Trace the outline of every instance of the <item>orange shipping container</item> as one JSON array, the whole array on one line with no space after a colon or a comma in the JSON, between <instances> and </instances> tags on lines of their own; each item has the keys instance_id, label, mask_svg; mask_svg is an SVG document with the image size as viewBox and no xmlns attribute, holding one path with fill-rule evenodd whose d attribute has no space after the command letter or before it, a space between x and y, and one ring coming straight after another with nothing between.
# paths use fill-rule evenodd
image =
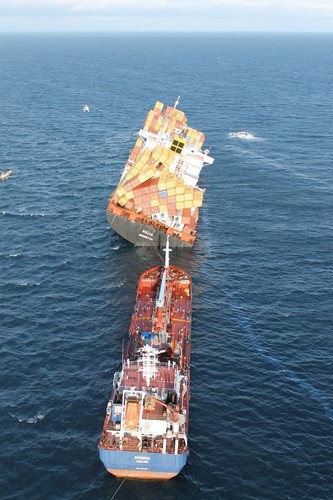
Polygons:
<instances>
[{"instance_id":1,"label":"orange shipping container","mask_svg":"<svg viewBox=\"0 0 333 500\"><path fill-rule=\"evenodd\" d=\"M190 216L190 222L189 224L191 228L195 228L197 224L197 220L196 218L192 216L191 218Z\"/></svg>"},{"instance_id":2,"label":"orange shipping container","mask_svg":"<svg viewBox=\"0 0 333 500\"><path fill-rule=\"evenodd\" d=\"M142 196L137 194L134 191L134 199L135 203L141 203L142 201Z\"/></svg>"},{"instance_id":3,"label":"orange shipping container","mask_svg":"<svg viewBox=\"0 0 333 500\"><path fill-rule=\"evenodd\" d=\"M191 234L192 232L192 230L189 226L185 225L183 229L183 232L186 234Z\"/></svg>"}]
</instances>

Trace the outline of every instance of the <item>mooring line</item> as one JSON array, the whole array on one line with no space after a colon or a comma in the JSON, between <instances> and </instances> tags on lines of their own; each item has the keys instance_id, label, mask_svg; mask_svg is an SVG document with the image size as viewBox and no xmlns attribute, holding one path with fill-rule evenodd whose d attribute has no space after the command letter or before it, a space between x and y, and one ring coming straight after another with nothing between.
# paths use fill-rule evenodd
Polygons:
<instances>
[{"instance_id":1,"label":"mooring line","mask_svg":"<svg viewBox=\"0 0 333 500\"><path fill-rule=\"evenodd\" d=\"M124 478L120 485L112 497L111 500L113 500L123 484L126 479L126 477L124 477Z\"/></svg>"}]
</instances>

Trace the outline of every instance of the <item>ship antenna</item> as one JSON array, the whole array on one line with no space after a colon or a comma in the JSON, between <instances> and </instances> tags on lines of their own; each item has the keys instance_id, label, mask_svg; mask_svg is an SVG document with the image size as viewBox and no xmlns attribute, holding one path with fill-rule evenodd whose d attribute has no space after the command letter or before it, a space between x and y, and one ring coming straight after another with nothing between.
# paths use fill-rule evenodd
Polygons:
<instances>
[{"instance_id":1,"label":"ship antenna","mask_svg":"<svg viewBox=\"0 0 333 500\"><path fill-rule=\"evenodd\" d=\"M179 103L179 100L181 96L178 96L177 100L175 101L174 108L176 108Z\"/></svg>"},{"instance_id":2,"label":"ship antenna","mask_svg":"<svg viewBox=\"0 0 333 500\"><path fill-rule=\"evenodd\" d=\"M164 250L166 252L165 257L165 269L168 269L169 267L169 254L172 250L170 249L169 242L169 235L167 235L166 248L162 250Z\"/></svg>"}]
</instances>

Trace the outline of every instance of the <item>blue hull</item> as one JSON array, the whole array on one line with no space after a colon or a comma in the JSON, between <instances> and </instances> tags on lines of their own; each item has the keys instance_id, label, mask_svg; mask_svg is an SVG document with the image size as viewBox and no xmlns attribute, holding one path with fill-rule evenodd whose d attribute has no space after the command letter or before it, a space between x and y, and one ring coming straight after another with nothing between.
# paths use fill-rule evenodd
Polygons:
<instances>
[{"instance_id":1,"label":"blue hull","mask_svg":"<svg viewBox=\"0 0 333 500\"><path fill-rule=\"evenodd\" d=\"M163 478L172 477L178 474L186 464L187 458L187 451L181 454L142 453L137 452L119 451L107 450L103 448L99 447L99 456L105 467L108 471L117 476L122 476L142 478Z\"/></svg>"}]
</instances>

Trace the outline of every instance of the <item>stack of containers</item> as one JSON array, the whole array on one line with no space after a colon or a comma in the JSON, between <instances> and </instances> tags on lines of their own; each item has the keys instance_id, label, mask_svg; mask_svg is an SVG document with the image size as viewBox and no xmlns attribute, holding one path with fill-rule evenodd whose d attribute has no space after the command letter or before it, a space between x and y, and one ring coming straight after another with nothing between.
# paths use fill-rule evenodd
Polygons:
<instances>
[{"instance_id":1,"label":"stack of containers","mask_svg":"<svg viewBox=\"0 0 333 500\"><path fill-rule=\"evenodd\" d=\"M165 223L171 226L175 223L175 217L185 233L190 234L195 230L199 213L198 208L202 206L204 190L196 187L186 185L183 180L176 175L175 168L180 156L177 152L156 142L152 150L147 147L143 139L139 136L129 156L125 169L126 174L122 178L111 199L112 202L125 209L154 219L158 214L162 215ZM165 134L171 143L174 138L182 134L184 144L188 145L200 150L205 138L204 134L192 128L187 128L187 120L184 113L168 105L163 114L163 103L156 102L155 107L148 113L144 125L144 130L156 135Z\"/></svg>"}]
</instances>

